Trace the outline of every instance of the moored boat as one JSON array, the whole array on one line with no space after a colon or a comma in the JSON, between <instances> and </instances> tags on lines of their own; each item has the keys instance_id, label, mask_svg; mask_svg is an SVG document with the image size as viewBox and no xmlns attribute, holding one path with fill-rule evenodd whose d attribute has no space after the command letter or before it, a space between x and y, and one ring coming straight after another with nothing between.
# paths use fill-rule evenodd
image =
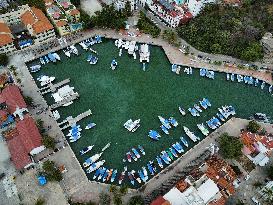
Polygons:
<instances>
[{"instance_id":1,"label":"moored boat","mask_svg":"<svg viewBox=\"0 0 273 205\"><path fill-rule=\"evenodd\" d=\"M96 124L91 122L92 123L90 123L84 128L86 129L90 129L96 126Z\"/></svg>"},{"instance_id":2,"label":"moored boat","mask_svg":"<svg viewBox=\"0 0 273 205\"><path fill-rule=\"evenodd\" d=\"M141 157L137 150L134 148L132 148L132 151L137 158L140 158Z\"/></svg>"},{"instance_id":3,"label":"moored boat","mask_svg":"<svg viewBox=\"0 0 273 205\"><path fill-rule=\"evenodd\" d=\"M164 125L160 125L161 130L166 134L169 135L169 131L168 130Z\"/></svg>"},{"instance_id":4,"label":"moored boat","mask_svg":"<svg viewBox=\"0 0 273 205\"><path fill-rule=\"evenodd\" d=\"M207 136L209 134L209 130L205 127L203 123L201 124L197 124L197 126L202 133L203 135Z\"/></svg>"},{"instance_id":5,"label":"moored boat","mask_svg":"<svg viewBox=\"0 0 273 205\"><path fill-rule=\"evenodd\" d=\"M92 149L94 146L95 145L91 145L89 146L88 146L84 148L80 151L80 155L83 155L87 153L92 150Z\"/></svg>"},{"instance_id":6,"label":"moored boat","mask_svg":"<svg viewBox=\"0 0 273 205\"><path fill-rule=\"evenodd\" d=\"M198 139L196 135L187 128L188 127L183 126L183 128L188 137L194 142L196 142Z\"/></svg>"},{"instance_id":7,"label":"moored boat","mask_svg":"<svg viewBox=\"0 0 273 205\"><path fill-rule=\"evenodd\" d=\"M86 170L88 174L89 173L90 173L96 170L100 167L105 163L105 160L103 160L96 163L94 163Z\"/></svg>"},{"instance_id":8,"label":"moored boat","mask_svg":"<svg viewBox=\"0 0 273 205\"><path fill-rule=\"evenodd\" d=\"M150 129L149 134L148 136L152 139L155 140L159 140L160 136L161 137L155 130L151 130Z\"/></svg>"},{"instance_id":9,"label":"moored boat","mask_svg":"<svg viewBox=\"0 0 273 205\"><path fill-rule=\"evenodd\" d=\"M168 149L171 151L172 155L176 157L177 159L178 157L178 156L175 149L172 147Z\"/></svg>"},{"instance_id":10,"label":"moored boat","mask_svg":"<svg viewBox=\"0 0 273 205\"><path fill-rule=\"evenodd\" d=\"M123 181L127 170L127 167L124 167L124 170L121 174L119 178L118 182L119 186Z\"/></svg>"},{"instance_id":11,"label":"moored boat","mask_svg":"<svg viewBox=\"0 0 273 205\"><path fill-rule=\"evenodd\" d=\"M178 125L178 123L174 117L170 117L169 120L169 121L173 127L177 127Z\"/></svg>"},{"instance_id":12,"label":"moored boat","mask_svg":"<svg viewBox=\"0 0 273 205\"><path fill-rule=\"evenodd\" d=\"M163 164L161 159L158 155L156 158L158 164L160 168L163 168Z\"/></svg>"},{"instance_id":13,"label":"moored boat","mask_svg":"<svg viewBox=\"0 0 273 205\"><path fill-rule=\"evenodd\" d=\"M189 145L186 139L182 136L180 138L181 142L185 145L184 146L188 147Z\"/></svg>"},{"instance_id":14,"label":"moored boat","mask_svg":"<svg viewBox=\"0 0 273 205\"><path fill-rule=\"evenodd\" d=\"M103 176L107 169L104 167L103 167L99 175L98 176L98 180L97 178L98 182Z\"/></svg>"},{"instance_id":15,"label":"moored boat","mask_svg":"<svg viewBox=\"0 0 273 205\"><path fill-rule=\"evenodd\" d=\"M186 115L185 109L180 106L179 107L179 113L180 111L181 115L185 116L183 115Z\"/></svg>"},{"instance_id":16,"label":"moored boat","mask_svg":"<svg viewBox=\"0 0 273 205\"><path fill-rule=\"evenodd\" d=\"M159 119L162 125L163 125L168 129L172 128L171 127L169 121L161 116L158 116Z\"/></svg>"},{"instance_id":17,"label":"moored boat","mask_svg":"<svg viewBox=\"0 0 273 205\"><path fill-rule=\"evenodd\" d=\"M145 151L143 147L140 145L138 145L138 148L142 154L143 155L145 155Z\"/></svg>"},{"instance_id":18,"label":"moored boat","mask_svg":"<svg viewBox=\"0 0 273 205\"><path fill-rule=\"evenodd\" d=\"M87 167L94 163L95 162L100 158L103 153L101 152L102 153L98 153L96 154L91 157L87 158L83 164L83 167Z\"/></svg>"},{"instance_id":19,"label":"moored boat","mask_svg":"<svg viewBox=\"0 0 273 205\"><path fill-rule=\"evenodd\" d=\"M117 175L117 169L115 169L112 174L111 179L111 180L109 181L114 182Z\"/></svg>"}]
</instances>

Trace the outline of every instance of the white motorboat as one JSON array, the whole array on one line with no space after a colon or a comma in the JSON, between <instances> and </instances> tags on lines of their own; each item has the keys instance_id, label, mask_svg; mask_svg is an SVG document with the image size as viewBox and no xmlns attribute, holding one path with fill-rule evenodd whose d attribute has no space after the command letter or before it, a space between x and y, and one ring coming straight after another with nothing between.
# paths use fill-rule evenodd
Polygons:
<instances>
[{"instance_id":1,"label":"white motorboat","mask_svg":"<svg viewBox=\"0 0 273 205\"><path fill-rule=\"evenodd\" d=\"M71 56L70 52L68 51L70 50L67 50L63 49L64 54L68 57L70 58Z\"/></svg>"},{"instance_id":2,"label":"white motorboat","mask_svg":"<svg viewBox=\"0 0 273 205\"><path fill-rule=\"evenodd\" d=\"M194 142L195 142L199 139L194 133L190 131L187 127L183 126L183 128L188 137Z\"/></svg>"},{"instance_id":3,"label":"white motorboat","mask_svg":"<svg viewBox=\"0 0 273 205\"><path fill-rule=\"evenodd\" d=\"M94 163L95 162L100 158L103 153L103 152L99 153L98 153L94 155L91 157L87 158L83 164L83 167L87 167Z\"/></svg>"},{"instance_id":4,"label":"white motorboat","mask_svg":"<svg viewBox=\"0 0 273 205\"><path fill-rule=\"evenodd\" d=\"M43 75L45 76L42 76L36 79L41 82L40 83L40 84L42 87L51 83L55 80L55 77L51 77L47 76Z\"/></svg>"},{"instance_id":5,"label":"white motorboat","mask_svg":"<svg viewBox=\"0 0 273 205\"><path fill-rule=\"evenodd\" d=\"M56 59L59 61L61 60L60 56L56 53L52 53L52 54L55 58Z\"/></svg>"},{"instance_id":6,"label":"white motorboat","mask_svg":"<svg viewBox=\"0 0 273 205\"><path fill-rule=\"evenodd\" d=\"M95 145L91 145L86 147L80 151L80 155L83 155L91 151L94 146Z\"/></svg>"},{"instance_id":7,"label":"white motorboat","mask_svg":"<svg viewBox=\"0 0 273 205\"><path fill-rule=\"evenodd\" d=\"M80 42L79 44L83 49L87 51L88 50L88 46L83 42Z\"/></svg>"},{"instance_id":8,"label":"white motorboat","mask_svg":"<svg viewBox=\"0 0 273 205\"><path fill-rule=\"evenodd\" d=\"M179 107L179 113L180 111L181 115L185 116L183 115L186 115L186 113L184 109L180 106Z\"/></svg>"},{"instance_id":9,"label":"white motorboat","mask_svg":"<svg viewBox=\"0 0 273 205\"><path fill-rule=\"evenodd\" d=\"M71 45L70 48L73 54L74 53L76 55L78 55L79 54L77 48L73 45Z\"/></svg>"},{"instance_id":10,"label":"white motorboat","mask_svg":"<svg viewBox=\"0 0 273 205\"><path fill-rule=\"evenodd\" d=\"M90 173L96 170L100 167L105 163L105 160L101 160L103 161L100 161L91 165L86 171L88 172L86 173Z\"/></svg>"}]
</instances>

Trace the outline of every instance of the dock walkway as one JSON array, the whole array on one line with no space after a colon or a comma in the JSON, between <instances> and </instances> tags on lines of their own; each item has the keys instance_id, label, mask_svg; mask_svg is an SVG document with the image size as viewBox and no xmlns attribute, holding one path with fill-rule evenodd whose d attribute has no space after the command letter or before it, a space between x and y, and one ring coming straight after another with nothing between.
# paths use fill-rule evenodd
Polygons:
<instances>
[{"instance_id":1,"label":"dock walkway","mask_svg":"<svg viewBox=\"0 0 273 205\"><path fill-rule=\"evenodd\" d=\"M71 126L79 121L89 116L93 113L91 112L90 108L89 110L87 110L87 111L80 114L78 116L74 118L72 116L67 117L64 121L62 121L61 123L58 123L58 124L61 130L63 130ZM61 125L64 125L63 127L60 127ZM66 124L65 126L64 124Z\"/></svg>"},{"instance_id":2,"label":"dock walkway","mask_svg":"<svg viewBox=\"0 0 273 205\"><path fill-rule=\"evenodd\" d=\"M53 110L58 108L78 98L79 96L79 94L77 93L75 93L68 98L66 98L62 100L61 101L54 104L50 106L49 105L50 110Z\"/></svg>"}]
</instances>

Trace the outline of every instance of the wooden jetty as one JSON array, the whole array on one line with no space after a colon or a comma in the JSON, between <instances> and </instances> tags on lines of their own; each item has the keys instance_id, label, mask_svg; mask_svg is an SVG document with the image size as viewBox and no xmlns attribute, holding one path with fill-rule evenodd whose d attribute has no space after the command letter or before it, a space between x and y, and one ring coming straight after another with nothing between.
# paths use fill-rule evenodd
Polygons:
<instances>
[{"instance_id":1,"label":"wooden jetty","mask_svg":"<svg viewBox=\"0 0 273 205\"><path fill-rule=\"evenodd\" d=\"M76 117L74 118L71 116L68 117L63 121L59 123L58 124L61 130L67 129L67 128L72 126L72 125L85 118L91 115L92 113L90 109L80 114Z\"/></svg>"}]
</instances>

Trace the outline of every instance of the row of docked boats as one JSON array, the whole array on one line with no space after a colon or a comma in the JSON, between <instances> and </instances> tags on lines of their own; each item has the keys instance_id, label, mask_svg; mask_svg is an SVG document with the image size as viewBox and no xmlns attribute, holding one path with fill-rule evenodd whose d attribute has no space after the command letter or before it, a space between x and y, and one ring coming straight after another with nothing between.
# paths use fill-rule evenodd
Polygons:
<instances>
[{"instance_id":1,"label":"row of docked boats","mask_svg":"<svg viewBox=\"0 0 273 205\"><path fill-rule=\"evenodd\" d=\"M140 152L143 155L145 155L145 151L143 147L140 145L138 145L138 148L134 148L134 147L129 151L126 153L126 159L122 160L125 162L127 161L129 162L136 161L140 158L141 158Z\"/></svg>"},{"instance_id":2,"label":"row of docked boats","mask_svg":"<svg viewBox=\"0 0 273 205\"><path fill-rule=\"evenodd\" d=\"M200 76L202 77L206 77L210 79L214 79L215 75L215 72L213 71L211 71L205 68L200 68Z\"/></svg>"},{"instance_id":3,"label":"row of docked boats","mask_svg":"<svg viewBox=\"0 0 273 205\"><path fill-rule=\"evenodd\" d=\"M39 58L41 59L39 59L41 64L44 65L50 62L56 63L56 62L61 60L60 56L56 53L49 53L46 55Z\"/></svg>"},{"instance_id":4,"label":"row of docked boats","mask_svg":"<svg viewBox=\"0 0 273 205\"><path fill-rule=\"evenodd\" d=\"M203 98L201 101L199 101L200 106L199 107L198 103L194 104L193 108L188 108L188 110L191 114L193 116L200 116L200 113L203 111L202 108L205 110L209 107L211 107L211 103L210 102L207 98ZM181 114L182 114L180 110L181 109L179 106L179 110Z\"/></svg>"},{"instance_id":5,"label":"row of docked boats","mask_svg":"<svg viewBox=\"0 0 273 205\"><path fill-rule=\"evenodd\" d=\"M264 81L257 79L259 78L254 78L251 76L245 76L238 74L231 73L227 73L226 75L226 79L231 81L236 81L240 83L243 82L248 85L254 85L255 87L260 86L262 90L263 89L264 89L267 84L268 90L269 91L267 92L272 93L273 89L273 86L269 84L268 84Z\"/></svg>"},{"instance_id":6,"label":"row of docked boats","mask_svg":"<svg viewBox=\"0 0 273 205\"><path fill-rule=\"evenodd\" d=\"M64 54L68 57L70 58L71 56L71 54L79 55L78 49L74 46L76 45L73 45L69 46L63 49Z\"/></svg>"},{"instance_id":7,"label":"row of docked boats","mask_svg":"<svg viewBox=\"0 0 273 205\"><path fill-rule=\"evenodd\" d=\"M236 114L235 108L232 106L223 106L220 108L218 108L218 112L219 111L216 115L216 118L215 116L211 118L211 119L206 122L209 128L213 129L214 130L218 128L222 124L221 121L224 122L228 119L228 117L232 116Z\"/></svg>"},{"instance_id":8,"label":"row of docked boats","mask_svg":"<svg viewBox=\"0 0 273 205\"><path fill-rule=\"evenodd\" d=\"M178 124L177 120L173 117L168 118L170 119L166 119L161 116L158 116L159 119L161 123L160 127L163 133L164 133L168 135L169 135L169 131L173 126L174 128L178 126ZM148 134L149 137L154 140L159 140L159 139L161 136L158 132L154 130L150 130Z\"/></svg>"}]
</instances>

